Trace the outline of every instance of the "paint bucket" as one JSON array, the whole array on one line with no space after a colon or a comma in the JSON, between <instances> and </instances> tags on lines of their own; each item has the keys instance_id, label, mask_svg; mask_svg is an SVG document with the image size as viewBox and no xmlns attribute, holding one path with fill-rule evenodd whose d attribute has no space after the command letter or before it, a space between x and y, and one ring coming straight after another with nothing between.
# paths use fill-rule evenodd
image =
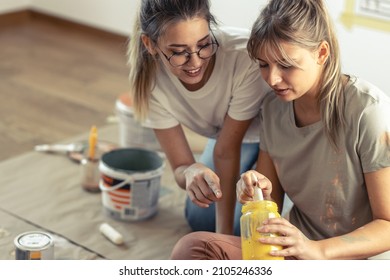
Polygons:
<instances>
[{"instance_id":1,"label":"paint bucket","mask_svg":"<svg viewBox=\"0 0 390 280\"><path fill-rule=\"evenodd\" d=\"M124 221L137 221L146 219L151 217L157 213L157 208L162 176L164 167L164 160L157 152L150 150L138 148L120 148L103 154L99 163L99 169L101 176L99 186L102 193L102 203L107 214L114 219Z\"/></svg>"},{"instance_id":2,"label":"paint bucket","mask_svg":"<svg viewBox=\"0 0 390 280\"><path fill-rule=\"evenodd\" d=\"M119 125L119 145L122 147L139 147L154 150L160 150L161 148L155 136L153 129L142 126L139 122L135 120L132 105L132 101L129 93L122 93L118 98L116 102L116 114L118 119Z\"/></svg>"},{"instance_id":3,"label":"paint bucket","mask_svg":"<svg viewBox=\"0 0 390 280\"><path fill-rule=\"evenodd\" d=\"M54 241L53 237L49 234L45 232L37 231L31 231L20 234L14 239L15 249L15 260L54 260Z\"/></svg>"}]
</instances>

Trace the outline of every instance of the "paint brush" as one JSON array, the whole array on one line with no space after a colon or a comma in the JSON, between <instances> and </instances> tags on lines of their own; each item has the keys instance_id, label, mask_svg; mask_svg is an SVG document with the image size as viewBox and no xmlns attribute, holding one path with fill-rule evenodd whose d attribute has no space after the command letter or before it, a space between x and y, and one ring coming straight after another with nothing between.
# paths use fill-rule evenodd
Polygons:
<instances>
[{"instance_id":1,"label":"paint brush","mask_svg":"<svg viewBox=\"0 0 390 280\"><path fill-rule=\"evenodd\" d=\"M97 138L97 130L96 126L92 126L90 131L89 138L89 144L88 157L90 160L94 160L96 152Z\"/></svg>"},{"instance_id":2,"label":"paint brush","mask_svg":"<svg viewBox=\"0 0 390 280\"><path fill-rule=\"evenodd\" d=\"M254 201L257 201L265 199L263 197L262 191L259 185L258 179L254 173L251 173L252 181L255 182L254 191Z\"/></svg>"}]
</instances>

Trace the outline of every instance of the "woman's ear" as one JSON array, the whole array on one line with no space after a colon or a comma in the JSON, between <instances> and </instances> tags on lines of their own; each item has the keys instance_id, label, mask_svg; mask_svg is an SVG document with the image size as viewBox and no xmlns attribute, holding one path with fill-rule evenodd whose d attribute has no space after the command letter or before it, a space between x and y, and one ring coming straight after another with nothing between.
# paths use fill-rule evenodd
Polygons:
<instances>
[{"instance_id":1,"label":"woman's ear","mask_svg":"<svg viewBox=\"0 0 390 280\"><path fill-rule=\"evenodd\" d=\"M141 36L142 43L143 43L145 47L152 56L156 55L157 53L155 49L153 41L147 36L148 35L143 34Z\"/></svg>"},{"instance_id":2,"label":"woman's ear","mask_svg":"<svg viewBox=\"0 0 390 280\"><path fill-rule=\"evenodd\" d=\"M327 41L323 41L320 45L318 49L318 53L317 64L322 65L324 65L326 62L330 54L330 47L328 42Z\"/></svg>"}]
</instances>

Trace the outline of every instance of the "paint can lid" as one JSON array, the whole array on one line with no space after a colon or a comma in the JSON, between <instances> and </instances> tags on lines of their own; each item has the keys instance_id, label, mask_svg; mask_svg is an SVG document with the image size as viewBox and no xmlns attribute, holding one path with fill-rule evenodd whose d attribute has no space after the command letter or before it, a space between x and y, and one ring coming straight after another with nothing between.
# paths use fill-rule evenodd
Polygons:
<instances>
[{"instance_id":1,"label":"paint can lid","mask_svg":"<svg viewBox=\"0 0 390 280\"><path fill-rule=\"evenodd\" d=\"M31 232L26 232L19 235L15 238L14 242L16 247L23 250L36 251L43 250L49 247L53 246L54 241L53 238L50 234L44 232L36 231L29 231Z\"/></svg>"}]
</instances>

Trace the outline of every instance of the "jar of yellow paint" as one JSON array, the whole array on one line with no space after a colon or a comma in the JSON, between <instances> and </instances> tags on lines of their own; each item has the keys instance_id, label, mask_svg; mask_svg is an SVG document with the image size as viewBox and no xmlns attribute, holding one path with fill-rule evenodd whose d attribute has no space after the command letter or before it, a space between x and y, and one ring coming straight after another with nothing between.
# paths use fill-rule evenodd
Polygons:
<instances>
[{"instance_id":1,"label":"jar of yellow paint","mask_svg":"<svg viewBox=\"0 0 390 280\"><path fill-rule=\"evenodd\" d=\"M265 200L260 200L256 201L251 201L242 206L242 215L240 219L241 233L242 256L244 260L283 260L283 257L276 257L269 254L270 250L281 250L283 246L270 245L261 243L258 239L262 237L271 237L276 236L276 234L270 233L264 234L257 231L257 228L261 226L265 220L270 218L279 217L278 208L276 202Z\"/></svg>"}]
</instances>

